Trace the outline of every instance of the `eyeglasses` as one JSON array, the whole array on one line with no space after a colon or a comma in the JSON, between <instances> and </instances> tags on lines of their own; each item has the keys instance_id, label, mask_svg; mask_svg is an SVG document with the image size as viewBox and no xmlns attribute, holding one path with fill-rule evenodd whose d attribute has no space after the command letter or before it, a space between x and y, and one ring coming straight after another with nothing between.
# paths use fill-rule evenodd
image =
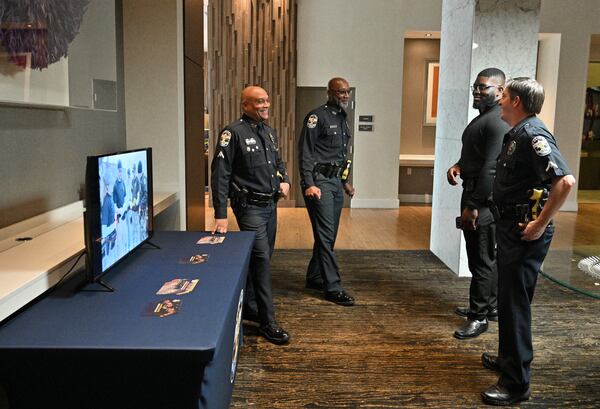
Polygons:
<instances>
[{"instance_id":1,"label":"eyeglasses","mask_svg":"<svg viewBox=\"0 0 600 409\"><path fill-rule=\"evenodd\" d=\"M477 91L481 92L493 87L497 87L497 85L489 85L478 83L477 84L473 84L471 87L471 89L473 92L477 90Z\"/></svg>"},{"instance_id":2,"label":"eyeglasses","mask_svg":"<svg viewBox=\"0 0 600 409\"><path fill-rule=\"evenodd\" d=\"M352 94L352 90L348 90L344 89L336 90L332 89L331 91L339 95L350 95Z\"/></svg>"}]
</instances>

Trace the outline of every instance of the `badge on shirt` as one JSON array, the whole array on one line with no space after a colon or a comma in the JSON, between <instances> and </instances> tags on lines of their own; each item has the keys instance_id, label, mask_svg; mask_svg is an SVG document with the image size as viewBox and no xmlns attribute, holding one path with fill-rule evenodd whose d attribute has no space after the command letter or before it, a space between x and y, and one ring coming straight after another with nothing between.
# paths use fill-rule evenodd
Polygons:
<instances>
[{"instance_id":1,"label":"badge on shirt","mask_svg":"<svg viewBox=\"0 0 600 409\"><path fill-rule=\"evenodd\" d=\"M250 137L252 138L246 138L245 141L246 145L255 145L257 143L255 139L256 138Z\"/></svg>"},{"instance_id":2,"label":"badge on shirt","mask_svg":"<svg viewBox=\"0 0 600 409\"><path fill-rule=\"evenodd\" d=\"M507 155L509 156L513 154L516 148L516 141L512 140L514 141L511 141L507 149Z\"/></svg>"},{"instance_id":3,"label":"badge on shirt","mask_svg":"<svg viewBox=\"0 0 600 409\"><path fill-rule=\"evenodd\" d=\"M307 123L307 127L311 129L315 128L317 124L318 120L318 119L317 115L313 114L311 114L308 119Z\"/></svg>"},{"instance_id":4,"label":"badge on shirt","mask_svg":"<svg viewBox=\"0 0 600 409\"><path fill-rule=\"evenodd\" d=\"M546 156L550 154L551 152L551 148L548 142L545 137L541 136L537 136L533 138L532 142L532 146L534 150L538 156Z\"/></svg>"},{"instance_id":5,"label":"badge on shirt","mask_svg":"<svg viewBox=\"0 0 600 409\"><path fill-rule=\"evenodd\" d=\"M227 147L229 143L231 138L231 134L230 131L226 130L224 130L220 136L220 146L223 147Z\"/></svg>"},{"instance_id":6,"label":"badge on shirt","mask_svg":"<svg viewBox=\"0 0 600 409\"><path fill-rule=\"evenodd\" d=\"M224 159L225 159L224 156L223 152L221 150L217 156L218 157Z\"/></svg>"}]
</instances>

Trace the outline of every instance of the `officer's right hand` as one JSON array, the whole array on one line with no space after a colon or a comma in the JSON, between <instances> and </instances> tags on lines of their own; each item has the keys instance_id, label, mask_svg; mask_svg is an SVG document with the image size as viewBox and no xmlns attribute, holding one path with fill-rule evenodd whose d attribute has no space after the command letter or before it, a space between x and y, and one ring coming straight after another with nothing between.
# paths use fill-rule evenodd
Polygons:
<instances>
[{"instance_id":1,"label":"officer's right hand","mask_svg":"<svg viewBox=\"0 0 600 409\"><path fill-rule=\"evenodd\" d=\"M447 179L449 184L454 186L458 184L458 178L460 175L460 165L456 164L454 165L448 169L447 174Z\"/></svg>"},{"instance_id":2,"label":"officer's right hand","mask_svg":"<svg viewBox=\"0 0 600 409\"><path fill-rule=\"evenodd\" d=\"M215 219L215 226L212 232L212 234L219 233L223 233L223 234L227 232L228 225L228 221L225 217L225 219Z\"/></svg>"},{"instance_id":3,"label":"officer's right hand","mask_svg":"<svg viewBox=\"0 0 600 409\"><path fill-rule=\"evenodd\" d=\"M321 195L321 191L318 187L314 186L311 186L307 188L304 193L307 198L313 199L320 200Z\"/></svg>"}]
</instances>

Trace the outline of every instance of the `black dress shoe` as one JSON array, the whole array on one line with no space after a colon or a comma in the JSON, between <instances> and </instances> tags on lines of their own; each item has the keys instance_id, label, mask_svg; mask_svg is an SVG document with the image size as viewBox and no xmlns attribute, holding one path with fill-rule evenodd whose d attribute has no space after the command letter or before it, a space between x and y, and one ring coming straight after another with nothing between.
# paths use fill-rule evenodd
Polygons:
<instances>
[{"instance_id":1,"label":"black dress shoe","mask_svg":"<svg viewBox=\"0 0 600 409\"><path fill-rule=\"evenodd\" d=\"M356 300L343 290L335 292L325 292L325 300L344 306L353 306Z\"/></svg>"},{"instance_id":2,"label":"black dress shoe","mask_svg":"<svg viewBox=\"0 0 600 409\"><path fill-rule=\"evenodd\" d=\"M487 353L483 353L481 357L482 365L486 368L494 371L501 372L500 366L498 361L498 357Z\"/></svg>"},{"instance_id":3,"label":"black dress shoe","mask_svg":"<svg viewBox=\"0 0 600 409\"><path fill-rule=\"evenodd\" d=\"M487 319L479 321L480 320L467 320L465 324L454 332L454 337L461 339L473 338L478 336L482 333L486 331L488 327L488 323Z\"/></svg>"},{"instance_id":4,"label":"black dress shoe","mask_svg":"<svg viewBox=\"0 0 600 409\"><path fill-rule=\"evenodd\" d=\"M243 309L242 315L242 319L248 321L255 323L259 323L260 322L258 314L258 312L254 310L247 309Z\"/></svg>"},{"instance_id":5,"label":"black dress shoe","mask_svg":"<svg viewBox=\"0 0 600 409\"><path fill-rule=\"evenodd\" d=\"M491 310L486 314L486 318L490 321L495 321L495 323L498 319L498 312L497 308L495 308ZM458 315L462 317L468 317L469 308L467 307L456 307L454 312Z\"/></svg>"},{"instance_id":6,"label":"black dress shoe","mask_svg":"<svg viewBox=\"0 0 600 409\"><path fill-rule=\"evenodd\" d=\"M324 283L322 282L310 281L306 281L305 286L308 289L312 289L320 291L324 291L325 289Z\"/></svg>"},{"instance_id":7,"label":"black dress shoe","mask_svg":"<svg viewBox=\"0 0 600 409\"><path fill-rule=\"evenodd\" d=\"M288 342L290 338L289 334L275 322L264 325L260 325L259 330L260 334L266 338L270 342L275 344L280 345L284 344Z\"/></svg>"},{"instance_id":8,"label":"black dress shoe","mask_svg":"<svg viewBox=\"0 0 600 409\"><path fill-rule=\"evenodd\" d=\"M493 385L481 394L483 401L487 404L497 406L507 406L515 404L529 399L531 394L528 386L524 392L512 392L502 386L498 385Z\"/></svg>"}]
</instances>

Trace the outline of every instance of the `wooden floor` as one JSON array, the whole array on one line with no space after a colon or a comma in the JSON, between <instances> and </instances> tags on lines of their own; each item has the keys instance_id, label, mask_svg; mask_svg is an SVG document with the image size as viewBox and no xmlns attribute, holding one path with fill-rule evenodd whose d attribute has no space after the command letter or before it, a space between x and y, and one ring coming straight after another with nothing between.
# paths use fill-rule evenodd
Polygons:
<instances>
[{"instance_id":1,"label":"wooden floor","mask_svg":"<svg viewBox=\"0 0 600 409\"><path fill-rule=\"evenodd\" d=\"M343 209L338 237L336 243L336 249L372 250L406 250L429 249L431 221L431 207L427 205L420 206L401 206L397 209ZM600 245L600 203L580 203L578 212L560 212L556 218L557 232L552 244L552 248L567 248L580 245ZM313 239L309 218L305 208L279 208L276 249L312 249ZM207 207L207 231L214 227L213 211ZM229 221L231 230L238 230L237 224L229 208Z\"/></svg>"},{"instance_id":2,"label":"wooden floor","mask_svg":"<svg viewBox=\"0 0 600 409\"><path fill-rule=\"evenodd\" d=\"M272 263L274 295L279 322L291 333L292 339L288 346L275 346L258 337L255 328L246 325L231 408L411 408L415 407L466 408L483 406L478 394L497 380L496 374L481 367L480 353L497 350L497 324L492 323L488 332L473 340L455 340L451 332L464 321L451 312L457 304L466 304L469 280L456 277L428 251L338 251L345 286L358 298L355 307L341 307L322 300L319 292L303 289L304 273L310 254L309 250L277 250ZM540 277L533 308L535 358L532 367L532 399L521 406L540 408L598 408L600 404L600 302L571 292Z\"/></svg>"}]
</instances>

